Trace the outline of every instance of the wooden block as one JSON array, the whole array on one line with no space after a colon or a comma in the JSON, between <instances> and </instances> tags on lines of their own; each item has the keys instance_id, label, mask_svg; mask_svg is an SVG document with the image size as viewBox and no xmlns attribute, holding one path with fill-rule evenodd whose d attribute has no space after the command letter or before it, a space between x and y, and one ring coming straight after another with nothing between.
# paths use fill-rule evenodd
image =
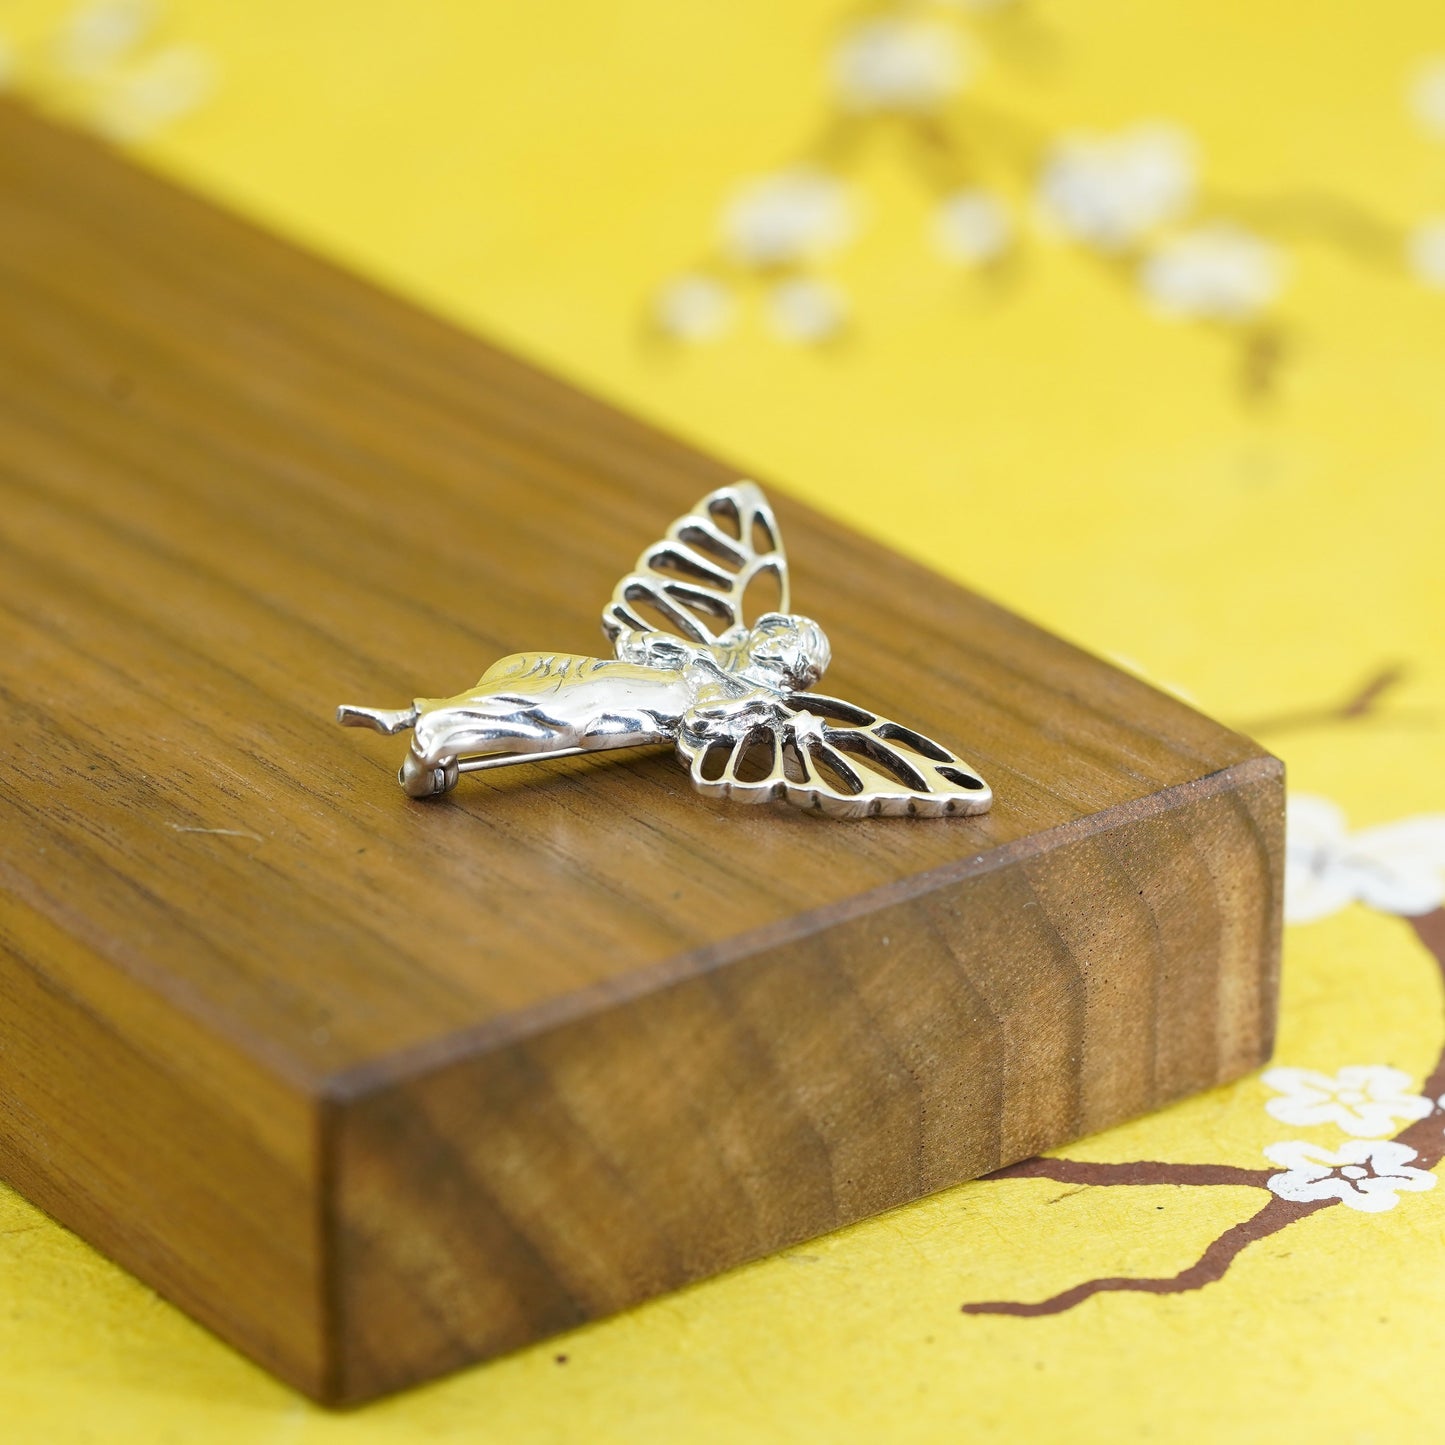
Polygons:
<instances>
[{"instance_id":1,"label":"wooden block","mask_svg":"<svg viewBox=\"0 0 1445 1445\"><path fill-rule=\"evenodd\" d=\"M736 471L12 108L0 109L0 597L6 746L0 761L0 1170L24 1193L256 1359L319 1400L354 1402L521 1345L1236 1077L1267 1057L1273 1028L1279 931L1282 776L1275 758L1182 704L775 492L795 571L795 604L825 623L835 646L828 688L957 745L994 785L995 809L983 819L827 821L779 806L731 809L699 800L668 753L622 754L467 778L445 801L416 805L395 786L399 741L336 729L335 704L452 691L516 648L601 649L598 608L658 527Z\"/></svg>"}]
</instances>

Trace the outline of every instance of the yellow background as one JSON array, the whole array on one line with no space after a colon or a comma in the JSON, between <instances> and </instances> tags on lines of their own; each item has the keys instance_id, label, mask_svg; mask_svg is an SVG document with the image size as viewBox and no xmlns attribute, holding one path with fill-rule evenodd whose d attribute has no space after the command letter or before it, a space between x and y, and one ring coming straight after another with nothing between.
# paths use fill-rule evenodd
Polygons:
<instances>
[{"instance_id":1,"label":"yellow background","mask_svg":"<svg viewBox=\"0 0 1445 1445\"><path fill-rule=\"evenodd\" d=\"M848 292L856 323L845 342L812 351L773 340L752 308L720 344L676 350L645 335L649 296L710 249L720 205L737 182L794 158L828 113L823 57L851 8L842 0L448 0L174 0L159 37L202 46L217 68L206 104L136 147L138 157L782 485L1098 651L1122 655L1230 722L1328 705L1389 662L1411 669L1379 717L1271 736L1298 789L1335 798L1360 825L1445 808L1445 293L1304 238L1280 313L1290 343L1276 396L1243 402L1231 337L1163 319L1081 251L1030 231L1025 259L1001 291L947 264L928 246L926 196L884 138L857 174L868 207L860 237L824 269ZM18 1199L0 1189L0 1438L22 1442L605 1442L1053 1440L1385 1441L1445 1435L1445 1189L1406 1197L1388 1215L1329 1208L1248 1249L1221 1283L1185 1296L1106 1295L1054 1319L964 1317L965 1300L1041 1297L1095 1275L1173 1273L1264 1200L1257 1189L1087 1188L1014 1180L968 1185L551 1343L347 1417L329 1417L281 1388ZM1445 209L1445 147L1412 121L1404 94L1414 66L1445 47L1439 0L1043 1L1018 34L939 6L990 54L972 93L1047 133L1169 117L1197 136L1207 186L1234 196L1323 187L1395 229ZM1288 933L1281 1062L1315 1069L1381 1061L1424 1076L1445 1030L1436 971L1406 924L1358 907ZM1066 1151L1073 1158L1221 1161L1258 1169L1265 1145L1299 1134L1264 1115L1265 1088L1252 1079ZM59 80L48 57L68 4L0 0L16 88L83 120L86 88Z\"/></svg>"}]
</instances>

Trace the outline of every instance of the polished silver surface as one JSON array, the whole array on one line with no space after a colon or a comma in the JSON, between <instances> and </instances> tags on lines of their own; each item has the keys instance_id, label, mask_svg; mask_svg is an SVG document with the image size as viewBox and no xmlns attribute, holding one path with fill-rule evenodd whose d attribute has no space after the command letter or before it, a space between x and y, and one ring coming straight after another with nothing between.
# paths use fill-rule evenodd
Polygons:
<instances>
[{"instance_id":1,"label":"polished silver surface","mask_svg":"<svg viewBox=\"0 0 1445 1445\"><path fill-rule=\"evenodd\" d=\"M619 582L601 620L615 652L611 659L552 653L519 653L493 664L473 688L449 698L419 698L408 708L390 710L344 705L337 711L340 724L414 735L398 778L409 796L423 798L448 792L462 773L636 745L671 743L699 792L748 804L777 799L835 817L968 815L988 810L992 790L966 762L929 738L848 702L809 692L828 666L830 646L819 624L791 612L787 560L773 511L758 486L743 482L712 492L641 555L633 572Z\"/></svg>"}]
</instances>

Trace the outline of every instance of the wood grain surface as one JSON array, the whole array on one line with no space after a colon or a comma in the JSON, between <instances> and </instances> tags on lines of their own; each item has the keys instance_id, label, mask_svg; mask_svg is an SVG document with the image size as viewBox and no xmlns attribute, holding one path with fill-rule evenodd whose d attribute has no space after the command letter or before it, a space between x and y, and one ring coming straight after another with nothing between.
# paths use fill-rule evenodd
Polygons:
<instances>
[{"instance_id":1,"label":"wood grain surface","mask_svg":"<svg viewBox=\"0 0 1445 1445\"><path fill-rule=\"evenodd\" d=\"M393 777L404 742L335 728L338 701L396 705L465 687L496 657L524 648L602 651L597 615L617 578L670 519L737 471L10 106L0 107L0 950L0 1168L20 1189L253 1356L318 1399L356 1401L562 1329L1236 1076L1268 1055L1276 989L1282 812L1281 766L1244 737L772 490L793 563L795 605L824 622L834 646L827 688L954 744L993 784L995 809L983 819L827 821L779 807L732 808L698 799L669 753L620 754L469 777L444 801L412 804Z\"/></svg>"}]
</instances>

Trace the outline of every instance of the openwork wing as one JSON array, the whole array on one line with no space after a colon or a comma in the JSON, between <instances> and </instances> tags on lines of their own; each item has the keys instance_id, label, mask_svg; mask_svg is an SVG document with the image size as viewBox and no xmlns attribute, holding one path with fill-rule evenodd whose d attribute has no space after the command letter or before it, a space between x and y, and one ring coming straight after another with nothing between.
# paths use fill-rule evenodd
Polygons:
<instances>
[{"instance_id":1,"label":"openwork wing","mask_svg":"<svg viewBox=\"0 0 1445 1445\"><path fill-rule=\"evenodd\" d=\"M629 630L663 630L707 646L766 611L787 612L789 597L787 562L775 516L761 489L748 481L715 490L669 527L664 538L643 552L634 571L619 582L603 615L603 628L613 642ZM744 597L750 608L745 618Z\"/></svg>"},{"instance_id":2,"label":"openwork wing","mask_svg":"<svg viewBox=\"0 0 1445 1445\"><path fill-rule=\"evenodd\" d=\"M992 802L991 789L967 762L923 735L837 698L793 693L780 699L729 708L696 709L685 716L677 747L696 788L704 794L752 803L778 799L834 817L967 815L987 812Z\"/></svg>"}]
</instances>

